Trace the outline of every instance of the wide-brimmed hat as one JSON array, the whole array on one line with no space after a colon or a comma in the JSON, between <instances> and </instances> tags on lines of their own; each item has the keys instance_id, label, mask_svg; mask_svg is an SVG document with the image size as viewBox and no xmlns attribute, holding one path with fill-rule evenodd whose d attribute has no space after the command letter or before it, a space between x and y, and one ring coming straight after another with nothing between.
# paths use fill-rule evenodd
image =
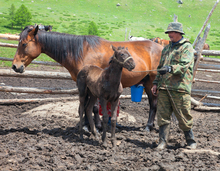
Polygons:
<instances>
[{"instance_id":1,"label":"wide-brimmed hat","mask_svg":"<svg viewBox=\"0 0 220 171\"><path fill-rule=\"evenodd\" d=\"M165 33L166 35L168 32L175 31L173 32L178 32L182 34L186 34L183 32L183 25L181 23L177 22L172 22L170 23L169 24L167 30Z\"/></svg>"}]
</instances>

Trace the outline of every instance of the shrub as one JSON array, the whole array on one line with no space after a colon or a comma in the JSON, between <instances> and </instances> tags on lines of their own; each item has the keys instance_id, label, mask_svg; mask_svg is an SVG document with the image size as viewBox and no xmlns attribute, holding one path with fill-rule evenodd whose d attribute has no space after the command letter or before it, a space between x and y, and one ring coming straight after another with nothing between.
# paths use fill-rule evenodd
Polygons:
<instances>
[{"instance_id":1,"label":"shrub","mask_svg":"<svg viewBox=\"0 0 220 171\"><path fill-rule=\"evenodd\" d=\"M99 32L97 27L95 23L96 22L91 21L88 27L88 35L94 35L99 36Z\"/></svg>"},{"instance_id":2,"label":"shrub","mask_svg":"<svg viewBox=\"0 0 220 171\"><path fill-rule=\"evenodd\" d=\"M27 7L26 7L22 4L18 9L15 14L14 19L14 25L19 26L21 27L21 30L23 26L25 26L29 24L30 24L30 23L32 16Z\"/></svg>"}]
</instances>

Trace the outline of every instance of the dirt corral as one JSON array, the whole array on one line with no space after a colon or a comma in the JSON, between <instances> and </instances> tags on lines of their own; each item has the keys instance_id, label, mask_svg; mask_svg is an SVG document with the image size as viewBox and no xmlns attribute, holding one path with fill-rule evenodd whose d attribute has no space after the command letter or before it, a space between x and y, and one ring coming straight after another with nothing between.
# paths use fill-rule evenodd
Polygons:
<instances>
[{"instance_id":1,"label":"dirt corral","mask_svg":"<svg viewBox=\"0 0 220 171\"><path fill-rule=\"evenodd\" d=\"M79 119L78 114L78 102L65 100L57 102L41 102L21 104L0 105L0 170L4 171L11 170L112 170L211 170L220 170L220 116L219 111L198 111L192 110L192 114L194 118L194 133L198 146L197 150L191 151L185 149L185 140L182 131L179 129L176 121L172 122L168 148L162 151L157 151L155 148L158 141L158 127L155 120L155 129L151 132L143 132L148 119L149 106L146 98L137 103L133 102L129 99L120 99L120 116L117 122L124 127L118 129L116 134L117 142L117 148L115 152L111 150L111 144L109 140L108 148L101 147L101 139L98 141L88 133L84 133L84 140L80 141L79 137L78 126ZM26 87L53 87L76 88L75 82L63 80L51 80L26 78L0 77L0 84L5 85ZM14 99L56 97L66 97L71 95L53 95L31 94L8 93L0 92L1 99ZM204 89L219 90L219 84L214 84L208 85L204 83L195 83L193 88L207 87ZM208 74L211 77L215 80L220 80L220 74ZM35 69L46 70L51 69L51 67L33 68L29 67L28 69L37 70ZM125 88L123 94L130 94L130 88ZM198 73L198 77L204 78L204 73ZM110 138L110 132L106 135Z\"/></svg>"}]
</instances>

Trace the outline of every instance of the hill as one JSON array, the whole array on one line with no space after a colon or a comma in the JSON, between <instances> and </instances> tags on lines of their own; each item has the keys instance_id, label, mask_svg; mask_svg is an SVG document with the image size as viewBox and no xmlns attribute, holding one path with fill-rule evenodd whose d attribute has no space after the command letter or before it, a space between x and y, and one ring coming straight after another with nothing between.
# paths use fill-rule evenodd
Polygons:
<instances>
[{"instance_id":1,"label":"hill","mask_svg":"<svg viewBox=\"0 0 220 171\"><path fill-rule=\"evenodd\" d=\"M178 21L183 23L185 33L186 33L185 37L191 40L195 39L208 15L216 1L212 0L207 1L203 0L183 0L183 4L177 3L177 0L147 0L149 1L141 0L108 0L104 1L96 0L82 0L78 1L66 0L35 0L29 1L23 0L19 1L15 0L0 0L0 33L19 33L21 32L20 28L11 29L9 26L8 15L11 4L14 4L17 10L23 3L29 10L33 17L30 24L34 25L35 24L53 25L53 31L81 35L87 35L88 24L93 20L97 25L100 33L100 37L113 41L123 41L128 38L129 34L137 37L141 36L147 38L160 37L165 39L169 39L164 33L167 27L168 23L173 21L174 14L178 15ZM220 31L219 27L220 15L220 7L219 4L210 18L211 28L206 42L210 45L211 49L220 50ZM125 32L127 29L127 34L125 37ZM119 2L120 6L116 6Z\"/></svg>"}]
</instances>

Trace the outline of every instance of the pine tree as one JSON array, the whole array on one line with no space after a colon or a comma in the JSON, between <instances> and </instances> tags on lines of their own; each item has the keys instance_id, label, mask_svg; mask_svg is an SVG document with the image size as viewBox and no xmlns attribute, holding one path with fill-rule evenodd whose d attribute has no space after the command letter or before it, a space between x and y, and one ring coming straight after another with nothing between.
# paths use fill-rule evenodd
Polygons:
<instances>
[{"instance_id":1,"label":"pine tree","mask_svg":"<svg viewBox=\"0 0 220 171\"><path fill-rule=\"evenodd\" d=\"M88 35L94 35L99 36L99 32L95 23L96 22L91 21L88 28Z\"/></svg>"},{"instance_id":2,"label":"pine tree","mask_svg":"<svg viewBox=\"0 0 220 171\"><path fill-rule=\"evenodd\" d=\"M10 24L13 30L13 28L15 21L14 23L15 11L16 10L14 4L11 4L11 7L9 9L9 18Z\"/></svg>"},{"instance_id":3,"label":"pine tree","mask_svg":"<svg viewBox=\"0 0 220 171\"><path fill-rule=\"evenodd\" d=\"M16 12L15 15L14 20L15 24L13 25L20 26L21 28L21 29L25 26L29 24L31 20L32 16L28 9L22 4Z\"/></svg>"}]
</instances>

